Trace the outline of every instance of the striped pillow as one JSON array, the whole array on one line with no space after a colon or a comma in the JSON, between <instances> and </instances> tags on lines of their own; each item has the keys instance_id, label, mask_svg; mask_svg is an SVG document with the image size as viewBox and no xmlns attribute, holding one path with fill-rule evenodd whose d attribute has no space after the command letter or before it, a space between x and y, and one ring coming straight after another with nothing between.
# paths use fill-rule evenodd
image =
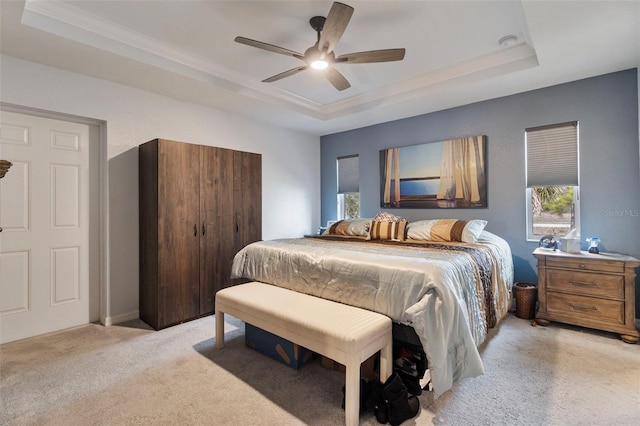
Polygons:
<instances>
[{"instance_id":1,"label":"striped pillow","mask_svg":"<svg viewBox=\"0 0 640 426\"><path fill-rule=\"evenodd\" d=\"M461 220L449 219L442 219L437 221L431 228L431 239L437 241L462 241L462 233L467 222Z\"/></svg>"},{"instance_id":2,"label":"striped pillow","mask_svg":"<svg viewBox=\"0 0 640 426\"><path fill-rule=\"evenodd\" d=\"M373 221L371 227L370 236L372 240L382 240L405 241L405 233L407 222L405 221L394 222L382 221Z\"/></svg>"},{"instance_id":3,"label":"striped pillow","mask_svg":"<svg viewBox=\"0 0 640 426\"><path fill-rule=\"evenodd\" d=\"M341 220L334 223L322 234L325 236L352 238L369 239L369 233L371 225L371 219L357 219L353 220Z\"/></svg>"},{"instance_id":4,"label":"striped pillow","mask_svg":"<svg viewBox=\"0 0 640 426\"><path fill-rule=\"evenodd\" d=\"M480 234L484 229L487 223L485 220L471 220L467 221L452 219L436 219L434 220L425 220L409 223L407 230L407 238L415 240L454 242L464 242L473 243L477 242Z\"/></svg>"}]
</instances>

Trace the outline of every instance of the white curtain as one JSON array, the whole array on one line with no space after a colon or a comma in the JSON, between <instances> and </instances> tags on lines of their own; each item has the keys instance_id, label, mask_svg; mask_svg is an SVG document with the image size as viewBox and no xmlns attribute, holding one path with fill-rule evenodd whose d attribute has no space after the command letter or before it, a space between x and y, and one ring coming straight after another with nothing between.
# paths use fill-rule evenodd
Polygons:
<instances>
[{"instance_id":1,"label":"white curtain","mask_svg":"<svg viewBox=\"0 0 640 426\"><path fill-rule=\"evenodd\" d=\"M484 199L486 195L484 165L483 136L476 136L467 138L445 141L441 160L440 187L437 195L437 199L448 200L462 200L473 203L477 203Z\"/></svg>"},{"instance_id":2,"label":"white curtain","mask_svg":"<svg viewBox=\"0 0 640 426\"><path fill-rule=\"evenodd\" d=\"M384 170L385 180L383 199L384 205L398 204L400 200L400 189L399 166L399 148L392 148L386 150L385 166ZM393 179L394 181L394 190L392 194L391 190L391 184Z\"/></svg>"}]
</instances>

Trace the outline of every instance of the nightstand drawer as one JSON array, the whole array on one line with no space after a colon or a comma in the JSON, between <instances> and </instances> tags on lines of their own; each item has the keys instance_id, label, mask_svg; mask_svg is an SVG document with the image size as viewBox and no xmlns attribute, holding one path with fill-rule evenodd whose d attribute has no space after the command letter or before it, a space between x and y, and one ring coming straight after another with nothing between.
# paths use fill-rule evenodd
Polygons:
<instances>
[{"instance_id":1,"label":"nightstand drawer","mask_svg":"<svg viewBox=\"0 0 640 426\"><path fill-rule=\"evenodd\" d=\"M607 275L594 273L565 270L555 270L547 269L547 289L550 291L559 291L575 293L582 295L624 299L624 277L616 275Z\"/></svg>"},{"instance_id":2,"label":"nightstand drawer","mask_svg":"<svg viewBox=\"0 0 640 426\"><path fill-rule=\"evenodd\" d=\"M588 259L583 260L581 259L562 258L546 257L546 266L550 267L567 268L588 271L595 271L619 273L624 273L624 263L617 261L598 260Z\"/></svg>"},{"instance_id":3,"label":"nightstand drawer","mask_svg":"<svg viewBox=\"0 0 640 426\"><path fill-rule=\"evenodd\" d=\"M548 296L547 307L548 312L563 315L575 315L579 318L585 318L587 317L601 321L617 324L624 324L624 302L620 301L607 300L581 296L569 294L549 292Z\"/></svg>"}]
</instances>

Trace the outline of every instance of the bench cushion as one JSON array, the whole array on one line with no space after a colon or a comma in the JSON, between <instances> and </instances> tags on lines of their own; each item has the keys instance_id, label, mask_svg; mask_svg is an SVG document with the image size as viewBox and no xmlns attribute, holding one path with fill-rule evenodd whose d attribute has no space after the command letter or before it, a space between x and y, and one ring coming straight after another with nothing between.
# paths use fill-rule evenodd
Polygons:
<instances>
[{"instance_id":1,"label":"bench cushion","mask_svg":"<svg viewBox=\"0 0 640 426\"><path fill-rule=\"evenodd\" d=\"M314 351L325 354L339 362L345 362L344 354L352 354L360 352L378 338L388 338L391 333L391 320L382 314L300 293L268 284L252 282L220 290L216 296L216 308L230 313L237 312L240 319L302 345Z\"/></svg>"}]
</instances>

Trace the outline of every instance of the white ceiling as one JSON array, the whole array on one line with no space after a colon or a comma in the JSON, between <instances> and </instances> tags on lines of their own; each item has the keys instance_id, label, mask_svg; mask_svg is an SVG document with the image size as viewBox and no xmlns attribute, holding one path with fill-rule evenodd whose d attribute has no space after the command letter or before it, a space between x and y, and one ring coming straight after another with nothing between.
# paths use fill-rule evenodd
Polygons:
<instances>
[{"instance_id":1,"label":"white ceiling","mask_svg":"<svg viewBox=\"0 0 640 426\"><path fill-rule=\"evenodd\" d=\"M443 109L639 66L640 62L640 1L374 1L344 1L355 9L347 29L335 49L336 55L376 49L407 48L404 61L372 64L336 64L336 68L350 81L352 87L339 93L322 75L308 70L273 83L260 83L263 79L302 64L300 60L233 42L238 35L279 46L302 53L316 41L316 34L309 24L310 17L328 14L332 1L40 1L0 0L0 50L4 54L124 84L187 101L237 113L280 126L318 135L327 134ZM516 35L517 44L502 48L497 41L505 35Z\"/></svg>"}]
</instances>

